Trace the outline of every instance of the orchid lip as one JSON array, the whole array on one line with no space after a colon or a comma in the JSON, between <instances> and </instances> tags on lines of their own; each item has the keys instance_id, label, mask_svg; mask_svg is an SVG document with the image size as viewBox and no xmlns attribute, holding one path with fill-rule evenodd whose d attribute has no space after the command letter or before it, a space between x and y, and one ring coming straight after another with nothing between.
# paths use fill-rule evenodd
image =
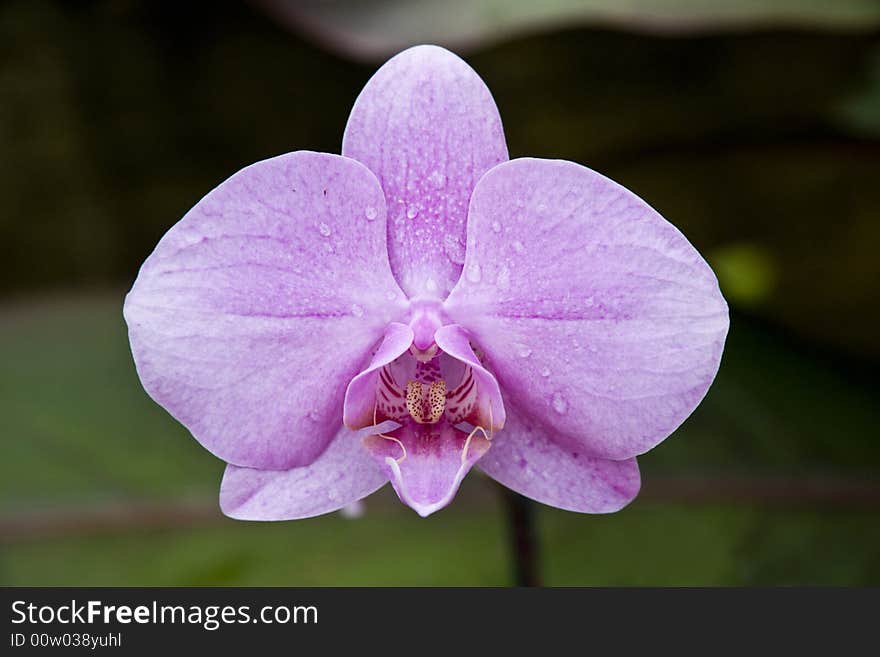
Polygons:
<instances>
[{"instance_id":1,"label":"orchid lip","mask_svg":"<svg viewBox=\"0 0 880 657\"><path fill-rule=\"evenodd\" d=\"M369 417L361 420L361 426L375 426L393 420L395 428L384 431L375 430L363 440L364 446L388 477L400 499L424 517L450 503L467 471L489 450L494 430L499 427L493 407L500 405L500 393L494 378L481 365L459 327L451 326L434 331L429 346L421 347L415 343L413 326L439 321L439 310L435 304L421 304L414 309L410 326L400 325L389 329L369 368L351 383L346 401L352 407L366 408L371 403ZM433 337L438 335L454 351L462 347L446 335L451 330L467 343L467 353L446 353ZM408 346L405 339L411 336Z\"/></svg>"}]
</instances>

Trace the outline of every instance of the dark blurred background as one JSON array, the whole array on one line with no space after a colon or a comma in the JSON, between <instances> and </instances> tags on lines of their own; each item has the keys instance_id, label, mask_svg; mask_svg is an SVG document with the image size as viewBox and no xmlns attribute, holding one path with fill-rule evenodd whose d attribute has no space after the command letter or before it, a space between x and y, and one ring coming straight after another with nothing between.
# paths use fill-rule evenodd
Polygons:
<instances>
[{"instance_id":1,"label":"dark blurred background","mask_svg":"<svg viewBox=\"0 0 880 657\"><path fill-rule=\"evenodd\" d=\"M397 502L390 489L368 499L362 518L334 515L291 523L255 524L224 519L215 502L222 466L144 394L134 372L121 313L122 296L160 236L212 187L246 164L290 150L339 151L345 120L359 90L384 58L412 43L435 42L462 53L495 93L512 154L573 159L610 176L637 192L680 228L713 265L732 308L731 332L719 376L704 403L674 436L641 459L644 491L630 507L612 516L585 516L539 507L537 517L544 580L554 585L880 584L880 450L876 387L880 222L880 3L869 0L827 2L634 0L623 13L613 0L584 2L346 0L194 4L122 0L87 2L9 1L0 4L0 431L0 585L254 585L506 584L511 580L506 529L497 492L487 480L472 474L453 505L425 522Z\"/></svg>"}]
</instances>

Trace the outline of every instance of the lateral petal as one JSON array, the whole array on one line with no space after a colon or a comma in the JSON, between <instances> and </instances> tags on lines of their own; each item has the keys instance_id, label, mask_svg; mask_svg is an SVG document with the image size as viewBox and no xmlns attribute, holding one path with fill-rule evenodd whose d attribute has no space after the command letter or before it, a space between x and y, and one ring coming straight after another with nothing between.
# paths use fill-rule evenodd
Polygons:
<instances>
[{"instance_id":1,"label":"lateral petal","mask_svg":"<svg viewBox=\"0 0 880 657\"><path fill-rule=\"evenodd\" d=\"M272 158L244 168L213 190L168 231L144 264L125 302L124 312L137 371L148 394L188 428L201 444L224 461L241 466L280 470L309 463L322 453L339 427L346 384L356 375L387 324L404 311L406 301L391 274L387 259L384 196L373 174L360 163L342 156L300 151Z\"/></svg>"}]
</instances>

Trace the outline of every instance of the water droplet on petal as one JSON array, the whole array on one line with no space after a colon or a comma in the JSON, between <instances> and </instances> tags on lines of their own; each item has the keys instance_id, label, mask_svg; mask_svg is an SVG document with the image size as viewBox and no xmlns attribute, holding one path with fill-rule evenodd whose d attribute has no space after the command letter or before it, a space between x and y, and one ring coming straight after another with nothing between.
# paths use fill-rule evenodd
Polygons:
<instances>
[{"instance_id":1,"label":"water droplet on petal","mask_svg":"<svg viewBox=\"0 0 880 657\"><path fill-rule=\"evenodd\" d=\"M559 391L553 394L552 401L552 405L555 411L560 414L565 414L568 408L568 404L566 400Z\"/></svg>"},{"instance_id":2,"label":"water droplet on petal","mask_svg":"<svg viewBox=\"0 0 880 657\"><path fill-rule=\"evenodd\" d=\"M524 344L517 344L515 347L517 354L522 358L526 358L530 356L532 352L531 348Z\"/></svg>"},{"instance_id":3,"label":"water droplet on petal","mask_svg":"<svg viewBox=\"0 0 880 657\"><path fill-rule=\"evenodd\" d=\"M391 290L386 293L386 297L389 301L393 301L397 299L397 294L395 291Z\"/></svg>"},{"instance_id":4,"label":"water droplet on petal","mask_svg":"<svg viewBox=\"0 0 880 657\"><path fill-rule=\"evenodd\" d=\"M505 290L510 287L510 271L506 266L502 266L499 270L497 276L496 284L500 289Z\"/></svg>"},{"instance_id":5,"label":"water droplet on petal","mask_svg":"<svg viewBox=\"0 0 880 657\"><path fill-rule=\"evenodd\" d=\"M540 372L541 376L546 378L550 376L551 373L549 368L548 367L544 367Z\"/></svg>"},{"instance_id":6,"label":"water droplet on petal","mask_svg":"<svg viewBox=\"0 0 880 657\"><path fill-rule=\"evenodd\" d=\"M352 315L356 317L360 317L364 315L364 310L361 306L357 304L353 304L351 307L351 311Z\"/></svg>"},{"instance_id":7,"label":"water droplet on petal","mask_svg":"<svg viewBox=\"0 0 880 657\"><path fill-rule=\"evenodd\" d=\"M311 420L316 421L316 422L320 420L320 415L317 409L313 409L309 411L308 416Z\"/></svg>"},{"instance_id":8,"label":"water droplet on petal","mask_svg":"<svg viewBox=\"0 0 880 657\"><path fill-rule=\"evenodd\" d=\"M321 222L318 227L319 232L322 236L327 237L331 234L331 229L328 224Z\"/></svg>"},{"instance_id":9,"label":"water droplet on petal","mask_svg":"<svg viewBox=\"0 0 880 657\"><path fill-rule=\"evenodd\" d=\"M436 281L432 278L427 278L425 285L425 289L429 292L436 292L438 288Z\"/></svg>"},{"instance_id":10,"label":"water droplet on petal","mask_svg":"<svg viewBox=\"0 0 880 657\"><path fill-rule=\"evenodd\" d=\"M365 217L368 221L372 221L376 219L378 215L378 209L372 206L367 206L364 212Z\"/></svg>"},{"instance_id":11,"label":"water droplet on petal","mask_svg":"<svg viewBox=\"0 0 880 657\"><path fill-rule=\"evenodd\" d=\"M524 245L519 241L515 241L512 245L513 250L518 253L522 253L524 250Z\"/></svg>"},{"instance_id":12,"label":"water droplet on petal","mask_svg":"<svg viewBox=\"0 0 880 657\"><path fill-rule=\"evenodd\" d=\"M406 214L407 218L412 219L416 218L419 213L419 209L414 205L409 205L407 209Z\"/></svg>"},{"instance_id":13,"label":"water droplet on petal","mask_svg":"<svg viewBox=\"0 0 880 657\"><path fill-rule=\"evenodd\" d=\"M585 298L584 305L589 308L593 306L594 302L594 300L592 296Z\"/></svg>"},{"instance_id":14,"label":"water droplet on petal","mask_svg":"<svg viewBox=\"0 0 880 657\"><path fill-rule=\"evenodd\" d=\"M499 221L493 221L491 224L491 228L493 232L498 233L500 233L502 227Z\"/></svg>"},{"instance_id":15,"label":"water droplet on petal","mask_svg":"<svg viewBox=\"0 0 880 657\"><path fill-rule=\"evenodd\" d=\"M447 257L452 263L460 265L464 263L465 257L465 245L460 242L458 238L454 235L448 233L444 235L444 251Z\"/></svg>"},{"instance_id":16,"label":"water droplet on petal","mask_svg":"<svg viewBox=\"0 0 880 657\"><path fill-rule=\"evenodd\" d=\"M478 283L481 279L481 270L478 264L474 263L468 267L467 273L466 275L468 280L473 283Z\"/></svg>"},{"instance_id":17,"label":"water droplet on petal","mask_svg":"<svg viewBox=\"0 0 880 657\"><path fill-rule=\"evenodd\" d=\"M446 176L442 172L438 171L434 171L429 175L428 179L436 188L440 189L444 187L446 183Z\"/></svg>"}]
</instances>

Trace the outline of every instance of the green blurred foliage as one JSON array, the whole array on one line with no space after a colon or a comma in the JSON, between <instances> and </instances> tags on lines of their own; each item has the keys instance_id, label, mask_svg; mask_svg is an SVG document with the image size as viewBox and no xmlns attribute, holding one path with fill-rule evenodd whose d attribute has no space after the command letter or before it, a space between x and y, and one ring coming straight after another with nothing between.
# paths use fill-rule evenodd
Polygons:
<instances>
[{"instance_id":1,"label":"green blurred foliage","mask_svg":"<svg viewBox=\"0 0 880 657\"><path fill-rule=\"evenodd\" d=\"M405 509L382 509L354 522L333 516L291 523L260 524L227 522L223 527L65 539L6 548L0 555L0 582L5 585L160 585L341 586L505 585L509 583L510 563L499 509L483 505L464 511L455 507L426 522ZM759 508L712 507L692 508L637 503L633 508L615 515L585 517L544 508L540 514L541 560L546 584L558 586L641 585L694 586L725 585L863 585L880 583L880 529L870 512L782 512Z\"/></svg>"},{"instance_id":2,"label":"green blurred foliage","mask_svg":"<svg viewBox=\"0 0 880 657\"><path fill-rule=\"evenodd\" d=\"M791 28L862 32L880 26L880 5L873 0L658 0L502 0L309 0L262 0L259 4L285 24L342 53L361 58L386 57L408 46L419 43L434 43L456 49L483 47L505 38L563 27L600 26L650 34L678 35L710 33L728 30L762 31L771 28Z\"/></svg>"}]
</instances>

